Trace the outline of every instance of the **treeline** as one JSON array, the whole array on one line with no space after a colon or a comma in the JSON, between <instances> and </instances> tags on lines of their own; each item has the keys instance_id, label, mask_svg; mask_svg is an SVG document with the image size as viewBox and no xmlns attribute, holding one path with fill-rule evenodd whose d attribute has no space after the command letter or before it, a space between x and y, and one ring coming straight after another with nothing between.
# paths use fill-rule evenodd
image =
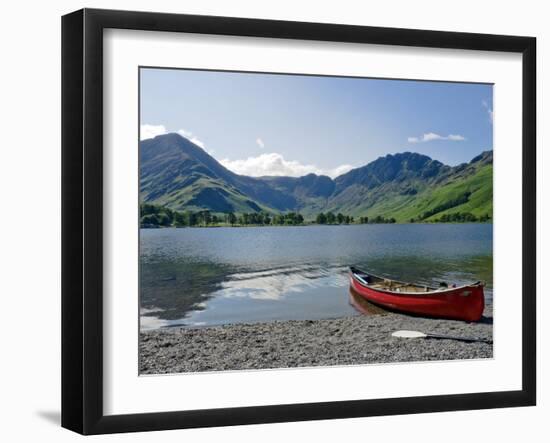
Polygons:
<instances>
[{"instance_id":1,"label":"treeline","mask_svg":"<svg viewBox=\"0 0 550 443\"><path fill-rule=\"evenodd\" d=\"M299 225L304 224L304 218L300 213L292 212L272 215L266 212L236 214L232 212L219 215L213 214L207 210L199 211L195 212L191 211L175 211L162 206L149 204L140 204L140 226L145 228L152 227L169 227L218 226L229 225L233 226L262 225Z\"/></svg>"},{"instance_id":2,"label":"treeline","mask_svg":"<svg viewBox=\"0 0 550 443\"><path fill-rule=\"evenodd\" d=\"M356 219L352 216L330 212L317 214L314 222L306 222L302 214L298 212L292 212L277 214L271 214L264 211L260 212L236 214L232 212L223 214L214 214L207 210L199 211L175 211L163 206L144 203L140 205L140 226L144 228L166 227L235 226L285 226L297 226L307 224L335 225L350 224L365 224L396 223L395 218L387 218L380 216L370 218L362 216Z\"/></svg>"},{"instance_id":3,"label":"treeline","mask_svg":"<svg viewBox=\"0 0 550 443\"><path fill-rule=\"evenodd\" d=\"M476 216L470 212L457 212L444 214L439 217L426 220L439 213L458 206L468 202L471 192L467 191L455 199L450 200L431 209L426 211L416 218L410 218L409 223L421 222L446 223L480 222L487 222L491 220L491 216L487 213L480 216Z\"/></svg>"},{"instance_id":4,"label":"treeline","mask_svg":"<svg viewBox=\"0 0 550 443\"><path fill-rule=\"evenodd\" d=\"M451 223L474 222L488 222L491 218L488 214L484 214L478 217L473 214L469 212L455 212L457 213L444 214L440 217L434 220L435 222L442 223Z\"/></svg>"},{"instance_id":5,"label":"treeline","mask_svg":"<svg viewBox=\"0 0 550 443\"><path fill-rule=\"evenodd\" d=\"M266 212L260 212L258 213L243 213L236 216L234 213L224 214L225 222L234 225L300 225L304 224L304 217L299 213L295 212L291 212L283 214L274 214L272 215Z\"/></svg>"},{"instance_id":6,"label":"treeline","mask_svg":"<svg viewBox=\"0 0 550 443\"><path fill-rule=\"evenodd\" d=\"M282 214L271 214L266 212L246 213L236 214L232 212L223 214L214 214L207 210L199 211L175 211L162 206L149 204L140 204L140 226L144 228L167 227L243 226L297 226L307 224L332 225L361 224L391 224L396 223L396 219L392 217L388 218L379 215L373 217L361 216L357 218L340 213L334 214L333 212L319 213L313 222L306 222L303 216L298 212L290 212ZM409 223L421 222L446 223L481 222L488 222L492 217L488 214L477 216L469 212L457 212L442 215L438 218L434 218L428 221L421 218L410 218Z\"/></svg>"},{"instance_id":7,"label":"treeline","mask_svg":"<svg viewBox=\"0 0 550 443\"><path fill-rule=\"evenodd\" d=\"M477 222L481 222L483 223L491 221L491 216L487 213L480 216L477 216L469 212L455 212L441 215L440 217L429 220L427 222L438 223L454 223ZM411 218L409 223L422 222L426 222L426 221Z\"/></svg>"},{"instance_id":8,"label":"treeline","mask_svg":"<svg viewBox=\"0 0 550 443\"><path fill-rule=\"evenodd\" d=\"M331 212L327 212L326 214L321 212L317 215L316 220L317 224L365 224L395 223L396 222L395 218L386 218L380 215L369 219L370 218L366 216L362 216L355 220L353 216L345 215L341 213L335 214Z\"/></svg>"},{"instance_id":9,"label":"treeline","mask_svg":"<svg viewBox=\"0 0 550 443\"><path fill-rule=\"evenodd\" d=\"M372 224L387 224L387 223L391 224L396 223L396 219L392 217L388 218L379 215L370 219L368 218L370 217L361 217L361 219L364 219L363 224L369 223Z\"/></svg>"},{"instance_id":10,"label":"treeline","mask_svg":"<svg viewBox=\"0 0 550 443\"><path fill-rule=\"evenodd\" d=\"M188 211L181 212L172 210L163 206L148 204L140 204L140 223L141 227L165 227L174 226L178 227L191 226L206 226L212 224L217 224L220 222L219 217L207 211L192 212Z\"/></svg>"},{"instance_id":11,"label":"treeline","mask_svg":"<svg viewBox=\"0 0 550 443\"><path fill-rule=\"evenodd\" d=\"M442 204L438 205L431 209L425 212L420 216L419 215L418 220L424 220L436 214L468 202L471 192L466 190L462 195L455 199L450 200Z\"/></svg>"}]
</instances>

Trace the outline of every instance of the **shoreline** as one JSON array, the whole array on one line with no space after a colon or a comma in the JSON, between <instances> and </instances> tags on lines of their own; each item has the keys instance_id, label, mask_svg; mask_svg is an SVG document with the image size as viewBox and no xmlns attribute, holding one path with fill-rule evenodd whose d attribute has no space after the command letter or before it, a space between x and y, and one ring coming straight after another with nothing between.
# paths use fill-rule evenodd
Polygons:
<instances>
[{"instance_id":1,"label":"shoreline","mask_svg":"<svg viewBox=\"0 0 550 443\"><path fill-rule=\"evenodd\" d=\"M176 226L140 226L139 229L183 229L206 228L258 228L273 227L278 228L301 227L326 226L328 227L341 226L365 226L369 225L373 226L386 225L466 225L475 224L492 225L493 221L487 222L415 222L414 223L408 222L382 223L368 223L360 224L362 223L339 224L325 224L309 223L290 225L259 225L261 224L253 225L227 225L223 224L213 225Z\"/></svg>"},{"instance_id":2,"label":"shoreline","mask_svg":"<svg viewBox=\"0 0 550 443\"><path fill-rule=\"evenodd\" d=\"M391 337L391 333L400 330L411 330L446 335L477 337L492 340L493 332L492 304L487 304L481 322L469 323L460 321L414 317L391 312L366 316L362 315L331 319L277 321L262 323L246 323L196 328L175 327L141 332L139 344L139 374L161 374L212 371L289 368L407 362L493 358L493 344L464 342L447 339L407 339Z\"/></svg>"}]
</instances>

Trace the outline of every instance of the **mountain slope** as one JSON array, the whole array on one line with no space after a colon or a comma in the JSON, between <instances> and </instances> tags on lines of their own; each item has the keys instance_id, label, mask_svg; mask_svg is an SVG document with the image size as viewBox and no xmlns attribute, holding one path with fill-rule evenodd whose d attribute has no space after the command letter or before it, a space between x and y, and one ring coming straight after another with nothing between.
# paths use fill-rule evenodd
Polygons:
<instances>
[{"instance_id":1,"label":"mountain slope","mask_svg":"<svg viewBox=\"0 0 550 443\"><path fill-rule=\"evenodd\" d=\"M399 222L406 222L412 219L416 221L433 221L445 214L462 213L470 213L478 217L487 215L492 219L492 153L490 162L477 162L453 168L444 176L438 177L427 184L413 196L397 195L390 190L384 193L385 197L380 199L363 211L366 216L372 216L389 214Z\"/></svg>"},{"instance_id":2,"label":"mountain slope","mask_svg":"<svg viewBox=\"0 0 550 443\"><path fill-rule=\"evenodd\" d=\"M409 152L382 157L364 166L353 170L334 179L313 174L300 177L265 177L255 178L238 175L228 170L202 149L178 134L168 134L140 142L140 201L157 204L177 210L208 210L219 213L266 212L274 213L298 211L308 219L314 219L319 212L341 212L347 215L394 218L399 222L418 221L435 221L444 214L470 213L478 217L487 215L492 218L492 151L484 152L468 163L451 167L423 155Z\"/></svg>"},{"instance_id":3,"label":"mountain slope","mask_svg":"<svg viewBox=\"0 0 550 443\"><path fill-rule=\"evenodd\" d=\"M254 212L262 210L273 211L290 210L296 206L296 200L291 196L273 188L261 180L235 174L224 167L202 149L178 134L167 134L140 142L140 201L163 205L178 210L188 209L195 210L207 209L217 212Z\"/></svg>"},{"instance_id":4,"label":"mountain slope","mask_svg":"<svg viewBox=\"0 0 550 443\"><path fill-rule=\"evenodd\" d=\"M440 162L423 155L415 153L407 152L393 155L389 154L374 161L362 167L354 169L340 176L335 179L336 188L335 193L337 194L354 185L362 186L369 189L372 189L390 182L404 184L420 181L425 181L448 171L450 167L444 165Z\"/></svg>"},{"instance_id":5,"label":"mountain slope","mask_svg":"<svg viewBox=\"0 0 550 443\"><path fill-rule=\"evenodd\" d=\"M409 153L390 155L379 159L364 167L351 171L344 176L336 178L336 192L327 204L327 209L353 215L394 217L398 222L406 222L412 219L430 221L445 213L470 212L477 216L488 214L492 217L492 151L486 151L468 163L452 168L423 155ZM424 216L432 211L434 215Z\"/></svg>"}]
</instances>

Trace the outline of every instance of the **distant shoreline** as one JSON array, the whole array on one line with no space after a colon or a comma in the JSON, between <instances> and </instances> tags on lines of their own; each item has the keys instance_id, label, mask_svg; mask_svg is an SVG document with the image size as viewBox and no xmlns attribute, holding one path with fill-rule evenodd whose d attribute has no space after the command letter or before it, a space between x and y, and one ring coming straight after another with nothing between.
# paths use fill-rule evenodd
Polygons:
<instances>
[{"instance_id":1,"label":"distant shoreline","mask_svg":"<svg viewBox=\"0 0 550 443\"><path fill-rule=\"evenodd\" d=\"M277 228L300 227L324 226L331 227L339 226L343 227L348 226L363 226L370 225L368 226L389 225L470 225L474 224L493 225L493 220L481 222L480 221L470 222L416 222L412 223L408 222L384 223L374 223L362 224L358 223L348 224L326 224L308 223L292 225L264 225L260 224L250 225L239 225L237 224L233 225L225 224L211 225L177 226L161 226L157 225L153 226L140 226L140 229L183 229L206 228L261 228L270 227Z\"/></svg>"},{"instance_id":2,"label":"distant shoreline","mask_svg":"<svg viewBox=\"0 0 550 443\"><path fill-rule=\"evenodd\" d=\"M166 207L152 204L142 203L140 207L140 227L196 227L224 226L229 227L254 226L291 226L314 225L337 225L419 223L457 223L492 222L492 211L479 215L468 212L445 212L454 206L441 205L416 217L408 217L396 218L396 214L391 216L381 215L354 215L331 212L320 212L314 217L310 214L305 216L299 212L271 213L263 211L250 213L218 212L212 212L208 210L192 211L188 210L180 211ZM451 202L455 205L464 203L462 199Z\"/></svg>"}]
</instances>

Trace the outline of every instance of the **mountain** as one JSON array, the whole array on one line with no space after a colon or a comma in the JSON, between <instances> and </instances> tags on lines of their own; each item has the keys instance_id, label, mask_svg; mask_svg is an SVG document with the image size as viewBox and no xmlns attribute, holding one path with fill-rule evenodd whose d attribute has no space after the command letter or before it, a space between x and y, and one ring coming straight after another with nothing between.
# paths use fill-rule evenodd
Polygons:
<instances>
[{"instance_id":1,"label":"mountain","mask_svg":"<svg viewBox=\"0 0 550 443\"><path fill-rule=\"evenodd\" d=\"M334 194L327 203L326 210L339 211L348 214L359 214L371 217L381 215L403 222L411 219L432 220L444 214L456 212L470 212L477 216L488 214L492 216L492 151L487 151L476 157L471 162L452 167L443 164L426 156L414 153L406 153L384 156L363 167L355 169L335 179L336 187ZM434 214L428 215L432 210Z\"/></svg>"},{"instance_id":2,"label":"mountain","mask_svg":"<svg viewBox=\"0 0 550 443\"><path fill-rule=\"evenodd\" d=\"M141 141L140 146L140 201L163 205L177 210L188 209L194 210L207 209L216 212L256 212L261 210L274 211L285 211L294 208L297 203L293 197L272 187L267 183L259 179L237 175L224 167L202 149L185 138L177 134L168 134Z\"/></svg>"},{"instance_id":3,"label":"mountain","mask_svg":"<svg viewBox=\"0 0 550 443\"><path fill-rule=\"evenodd\" d=\"M446 214L468 212L478 216L487 214L492 218L492 151L485 151L468 163L452 167L420 154L408 152L381 157L366 165L352 170L336 178L311 174L301 177L249 177L236 174L228 170L202 149L178 134L167 134L140 142L140 201L165 206L175 210L209 210L213 212L256 212L263 211L274 213L298 211L311 220L320 212L341 212L347 215L394 218L399 222L414 220L434 220Z\"/></svg>"}]
</instances>

